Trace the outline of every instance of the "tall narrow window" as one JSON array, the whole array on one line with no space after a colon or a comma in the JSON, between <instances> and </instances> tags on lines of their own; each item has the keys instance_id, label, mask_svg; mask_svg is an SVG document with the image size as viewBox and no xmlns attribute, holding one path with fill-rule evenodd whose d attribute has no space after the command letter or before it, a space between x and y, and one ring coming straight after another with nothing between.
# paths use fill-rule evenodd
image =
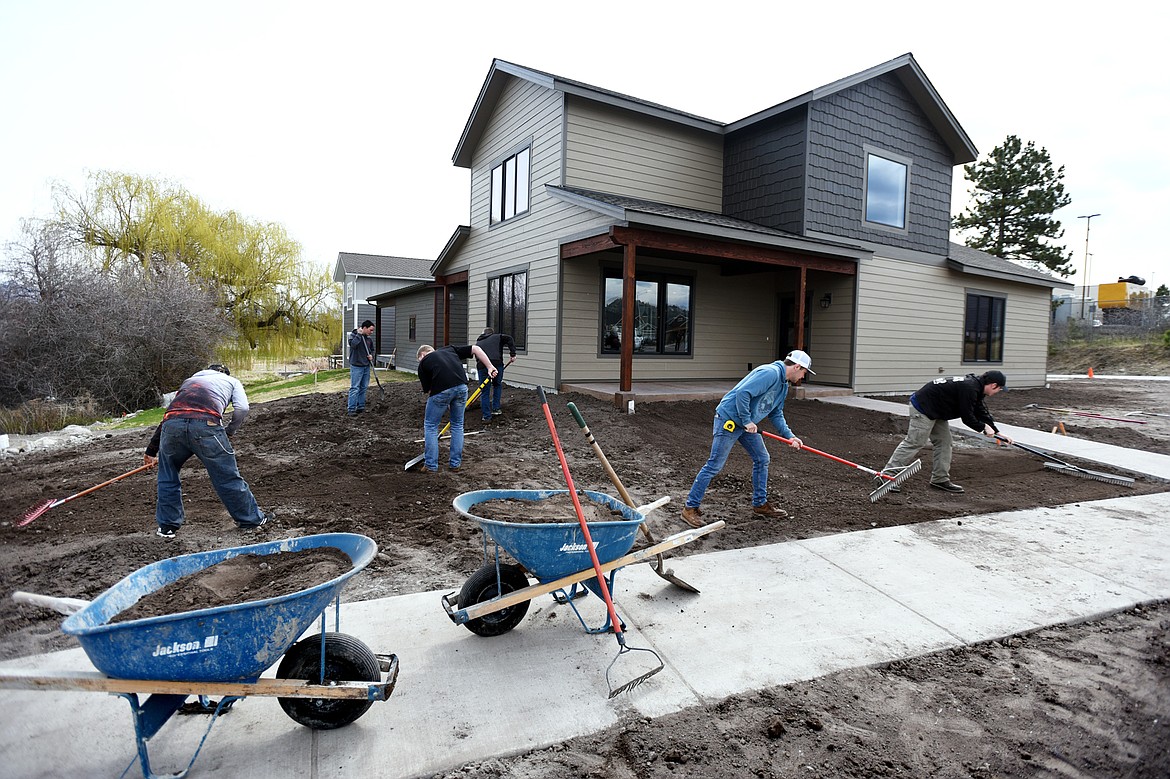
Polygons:
<instances>
[{"instance_id":1,"label":"tall narrow window","mask_svg":"<svg viewBox=\"0 0 1170 779\"><path fill-rule=\"evenodd\" d=\"M410 316L408 323L408 340L413 341L417 340L416 317L414 316Z\"/></svg>"},{"instance_id":2,"label":"tall narrow window","mask_svg":"<svg viewBox=\"0 0 1170 779\"><path fill-rule=\"evenodd\" d=\"M966 309L963 356L963 362L1003 362L1004 323L1005 317L1005 298L969 293L966 298Z\"/></svg>"},{"instance_id":3,"label":"tall narrow window","mask_svg":"<svg viewBox=\"0 0 1170 779\"><path fill-rule=\"evenodd\" d=\"M525 148L494 167L491 172L491 224L504 221L527 211L529 207L529 190L530 148Z\"/></svg>"},{"instance_id":4,"label":"tall narrow window","mask_svg":"<svg viewBox=\"0 0 1170 779\"><path fill-rule=\"evenodd\" d=\"M909 167L907 163L893 160L868 152L866 164L866 185L865 218L867 222L898 228L906 228L906 202Z\"/></svg>"},{"instance_id":5,"label":"tall narrow window","mask_svg":"<svg viewBox=\"0 0 1170 779\"><path fill-rule=\"evenodd\" d=\"M620 269L605 269L603 281L603 296L601 316L601 354L615 354L620 352L623 338L631 338L635 354L691 355L691 334L692 280L685 277L655 273L638 273L635 282L634 322L628 329L622 321L623 285Z\"/></svg>"},{"instance_id":6,"label":"tall narrow window","mask_svg":"<svg viewBox=\"0 0 1170 779\"><path fill-rule=\"evenodd\" d=\"M494 277L488 279L487 322L496 332L502 332L511 335L517 348L526 349L527 311L527 272L517 272Z\"/></svg>"}]
</instances>

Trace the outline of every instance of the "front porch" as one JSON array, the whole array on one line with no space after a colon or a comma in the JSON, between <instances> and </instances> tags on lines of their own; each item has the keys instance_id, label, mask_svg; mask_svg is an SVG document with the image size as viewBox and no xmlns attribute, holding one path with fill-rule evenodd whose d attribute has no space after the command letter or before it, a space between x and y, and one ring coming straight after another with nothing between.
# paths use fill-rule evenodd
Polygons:
<instances>
[{"instance_id":1,"label":"front porch","mask_svg":"<svg viewBox=\"0 0 1170 779\"><path fill-rule=\"evenodd\" d=\"M739 380L718 381L700 380L644 381L633 382L630 392L621 392L618 381L576 382L567 382L560 385L559 392L575 392L611 402L619 408L628 406L628 400L636 403L699 400L719 401ZM854 394L851 388L813 384L794 387L790 391L790 397L797 399L810 399L833 396L850 396Z\"/></svg>"}]
</instances>

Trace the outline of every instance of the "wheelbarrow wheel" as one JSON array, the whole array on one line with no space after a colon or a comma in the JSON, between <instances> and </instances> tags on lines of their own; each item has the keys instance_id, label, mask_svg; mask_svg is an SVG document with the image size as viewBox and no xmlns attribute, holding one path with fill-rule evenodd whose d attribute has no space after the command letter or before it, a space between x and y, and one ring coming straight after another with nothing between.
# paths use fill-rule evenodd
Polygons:
<instances>
[{"instance_id":1,"label":"wheelbarrow wheel","mask_svg":"<svg viewBox=\"0 0 1170 779\"><path fill-rule=\"evenodd\" d=\"M458 607L462 609L528 587L528 579L520 566L505 564L499 565L499 583L495 564L487 564L478 570L466 581L459 594ZM526 600L517 604L466 622L464 626L475 634L485 637L499 636L515 628L526 615L530 602Z\"/></svg>"},{"instance_id":2,"label":"wheelbarrow wheel","mask_svg":"<svg viewBox=\"0 0 1170 779\"><path fill-rule=\"evenodd\" d=\"M380 669L376 655L365 643L347 634L333 632L325 634L324 681L380 681ZM318 730L336 729L349 724L361 717L373 703L368 700L355 700L278 697L279 704L290 718L303 725ZM276 672L277 678L303 680L317 683L321 682L321 633L304 639L292 646L285 654Z\"/></svg>"}]
</instances>

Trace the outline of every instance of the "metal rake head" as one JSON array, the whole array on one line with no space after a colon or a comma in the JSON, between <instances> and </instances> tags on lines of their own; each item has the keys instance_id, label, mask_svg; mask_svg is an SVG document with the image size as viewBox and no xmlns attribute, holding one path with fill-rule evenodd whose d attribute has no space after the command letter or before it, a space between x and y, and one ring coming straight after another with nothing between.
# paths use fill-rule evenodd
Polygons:
<instances>
[{"instance_id":1,"label":"metal rake head","mask_svg":"<svg viewBox=\"0 0 1170 779\"><path fill-rule=\"evenodd\" d=\"M653 649L629 647L623 644L617 655L606 670L606 679L609 690L608 698L612 699L616 696L632 690L654 675L663 670L664 664L659 655ZM638 676L633 679L618 686L614 687L610 679L610 674L617 661L627 652L647 652L653 655L658 664L655 668Z\"/></svg>"},{"instance_id":2,"label":"metal rake head","mask_svg":"<svg viewBox=\"0 0 1170 779\"><path fill-rule=\"evenodd\" d=\"M893 487L900 487L907 479L921 471L921 461L917 459L911 463L902 467L889 469L876 477L883 482L869 494L871 502L875 502L886 495ZM884 478L893 475L892 479Z\"/></svg>"},{"instance_id":3,"label":"metal rake head","mask_svg":"<svg viewBox=\"0 0 1170 779\"><path fill-rule=\"evenodd\" d=\"M1045 463L1045 467L1072 475L1078 476L1120 486L1132 487L1136 481L1131 478L1081 468L1065 464L1051 463Z\"/></svg>"},{"instance_id":4,"label":"metal rake head","mask_svg":"<svg viewBox=\"0 0 1170 779\"><path fill-rule=\"evenodd\" d=\"M50 509L54 505L55 501L51 499L46 499L31 508L24 513L21 520L17 523L17 527L22 527L30 523Z\"/></svg>"}]
</instances>

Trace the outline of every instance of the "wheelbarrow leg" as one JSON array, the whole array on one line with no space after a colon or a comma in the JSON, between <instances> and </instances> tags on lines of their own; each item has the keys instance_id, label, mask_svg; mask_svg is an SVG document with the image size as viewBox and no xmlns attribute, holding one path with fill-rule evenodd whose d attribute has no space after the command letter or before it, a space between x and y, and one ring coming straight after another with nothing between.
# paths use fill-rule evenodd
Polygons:
<instances>
[{"instance_id":1,"label":"wheelbarrow leg","mask_svg":"<svg viewBox=\"0 0 1170 779\"><path fill-rule=\"evenodd\" d=\"M601 600L599 587L596 577L579 583L584 588L579 592L577 591L578 583L573 584L571 589L563 601L571 607L581 623L585 631L589 634L597 634L611 632L612 626L612 621L607 609L604 625L596 628L589 627L576 605L575 600L587 591L591 592ZM614 580L618 569L613 569L605 579L611 593L614 589ZM620 628L624 631L627 627L622 619ZM558 602L563 602L558 598Z\"/></svg>"},{"instance_id":2,"label":"wheelbarrow leg","mask_svg":"<svg viewBox=\"0 0 1170 779\"><path fill-rule=\"evenodd\" d=\"M218 716L230 708L239 697L235 696L225 696L219 703L212 715L206 730L187 767L178 773L158 774L153 773L150 763L147 743L183 704L189 696L176 694L156 694L148 696L144 703L140 705L137 693L114 693L129 702L134 719L138 759L144 779L181 779L187 775L198 756ZM129 769L128 765L123 777Z\"/></svg>"}]
</instances>

